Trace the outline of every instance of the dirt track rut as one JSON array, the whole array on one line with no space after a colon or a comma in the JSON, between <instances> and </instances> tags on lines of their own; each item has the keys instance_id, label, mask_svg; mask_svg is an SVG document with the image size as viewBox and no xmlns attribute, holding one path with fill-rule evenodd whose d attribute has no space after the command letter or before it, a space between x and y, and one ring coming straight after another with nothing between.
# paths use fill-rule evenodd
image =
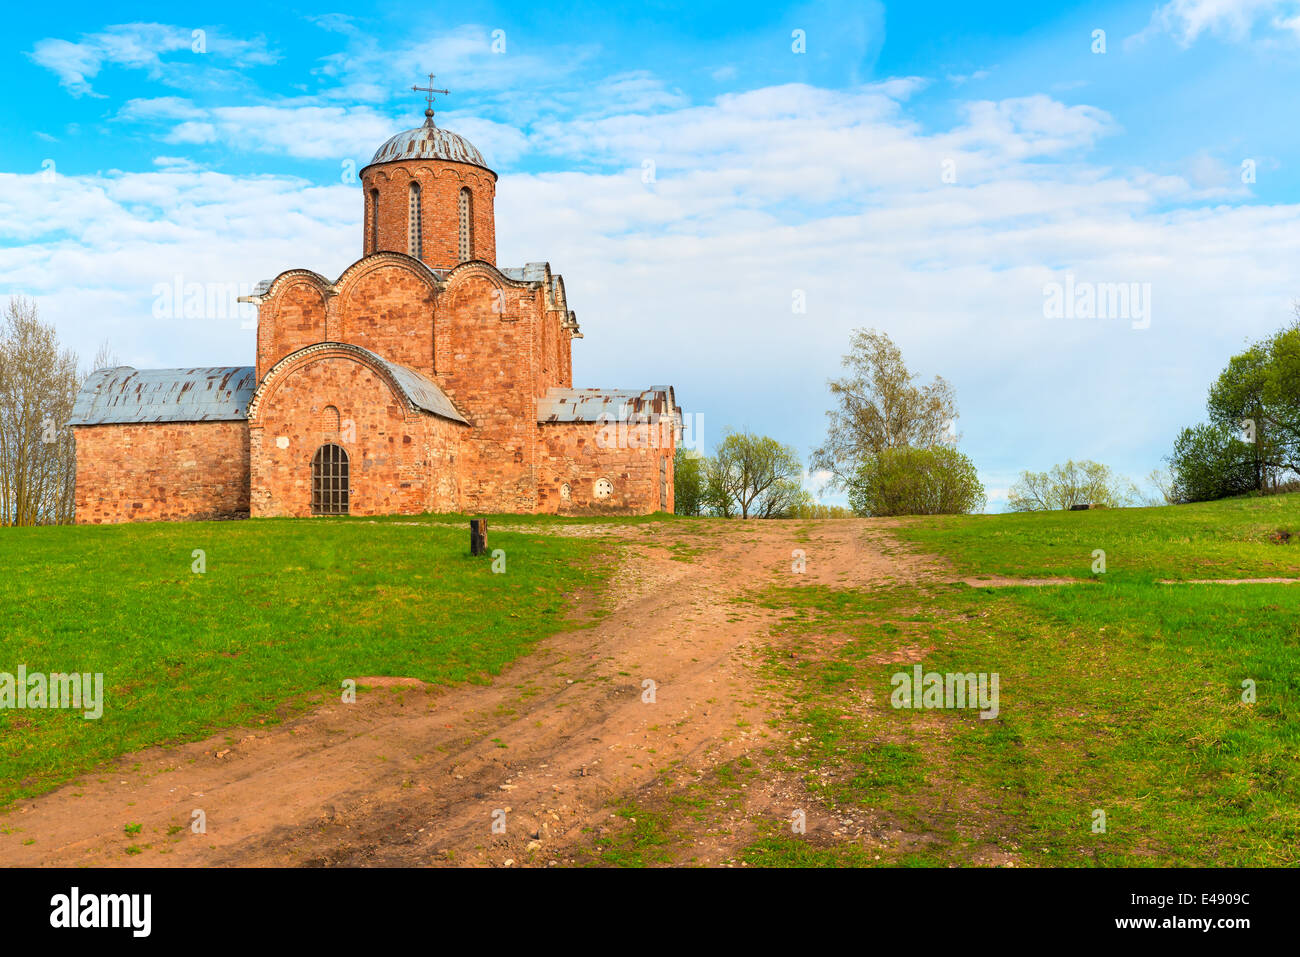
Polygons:
<instances>
[{"instance_id":1,"label":"dirt track rut","mask_svg":"<svg viewBox=\"0 0 1300 957\"><path fill-rule=\"evenodd\" d=\"M610 596L613 606L597 625L555 635L487 684L441 689L399 679L372 679L353 705L336 704L282 724L225 732L200 742L126 756L110 769L11 808L0 836L0 860L12 865L499 865L561 865L574 862L611 823L612 808L665 774L696 776L769 743L778 733L769 726L751 658L779 613L729 599L765 582L792 583L792 550L805 550L808 570L797 581L856 587L915 578L920 564L890 549L882 526L844 520L821 522L752 522L694 528L686 523L621 527L628 538ZM701 840L699 863L724 861L732 847ZM192 811L206 814L207 834L191 834ZM504 812L505 834L493 833L494 812ZM643 701L646 680L655 682L654 703ZM127 822L142 824L139 834L124 834Z\"/></svg>"}]
</instances>

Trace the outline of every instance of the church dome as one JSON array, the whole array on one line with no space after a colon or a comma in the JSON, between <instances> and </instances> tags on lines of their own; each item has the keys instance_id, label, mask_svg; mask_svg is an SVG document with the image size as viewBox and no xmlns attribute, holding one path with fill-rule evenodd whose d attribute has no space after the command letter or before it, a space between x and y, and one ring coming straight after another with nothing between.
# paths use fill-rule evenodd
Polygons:
<instances>
[{"instance_id":1,"label":"church dome","mask_svg":"<svg viewBox=\"0 0 1300 957\"><path fill-rule=\"evenodd\" d=\"M430 116L421 127L399 133L386 141L375 153L370 165L414 159L433 159L470 164L489 169L481 153L465 138L453 132L436 127Z\"/></svg>"}]
</instances>

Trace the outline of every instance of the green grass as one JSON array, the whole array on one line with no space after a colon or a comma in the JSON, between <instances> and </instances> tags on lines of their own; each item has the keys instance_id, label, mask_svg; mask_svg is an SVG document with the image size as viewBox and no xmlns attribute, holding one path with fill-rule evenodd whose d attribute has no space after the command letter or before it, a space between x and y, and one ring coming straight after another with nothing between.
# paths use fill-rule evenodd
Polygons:
<instances>
[{"instance_id":1,"label":"green grass","mask_svg":"<svg viewBox=\"0 0 1300 957\"><path fill-rule=\"evenodd\" d=\"M340 694L344 679L385 675L411 676L439 684L484 681L540 639L563 628L577 591L600 586L609 572L610 548L593 540L510 531L508 521L490 524L489 546L506 552L506 573L492 574L490 559L468 556L468 525L435 526L444 516L424 516L415 524L356 520L260 520L237 522L0 529L0 605L5 611L0 640L0 672L103 672L105 713L98 721L60 710L0 710L0 804L41 792L102 765L107 759L145 747L194 740L221 728L274 719L285 712ZM205 551L206 573L193 573L194 549Z\"/></svg>"},{"instance_id":2,"label":"green grass","mask_svg":"<svg viewBox=\"0 0 1300 957\"><path fill-rule=\"evenodd\" d=\"M489 528L514 526L547 527L570 525L606 525L613 524L639 526L669 522L676 523L698 523L706 520L690 516L682 516L664 512L632 516L589 515L583 516L562 516L550 514L490 513L440 513L419 515L349 516L330 519L339 522L401 524L418 523L422 524L463 526L468 537L468 522L472 519L486 519Z\"/></svg>"},{"instance_id":3,"label":"green grass","mask_svg":"<svg viewBox=\"0 0 1300 957\"><path fill-rule=\"evenodd\" d=\"M803 583L758 591L750 599L783 611L761 667L784 707L776 719L786 733L758 767L745 758L700 780L658 785L622 805L584 863L630 866L691 862L696 839L742 813L745 782L767 773L787 775L803 789L809 834L769 821L740 856L751 866L941 866L1007 859L1026 865L1300 865L1300 585L1161 585L1158 578L1300 577L1300 495L1171 508L907 520L897 531L908 547L938 555L962 576L1093 578L1089 586L992 588L934 583L863 591ZM0 671L105 673L105 717L93 722L69 712L0 710L0 806L96 771L113 757L151 746L195 740L223 728L277 719L339 694L344 678L401 674L443 684L483 681L566 623L579 590L601 588L611 571L609 536L567 537L530 531L599 520L489 515L489 547L506 550L507 574L492 575L490 559L470 559L463 516L177 524L0 530ZM889 677L917 659L927 671L996 672L1000 677L1000 715L983 721L972 710L894 710ZM898 838L870 846L827 836L826 821L840 812L879 823ZM744 533L734 523L694 520L690 530L701 535ZM675 545L674 558L707 562L701 542ZM1093 549L1107 551L1107 574L1092 574ZM206 574L192 573L193 549L206 551ZM1092 833L1093 811L1106 811L1107 831ZM1293 532L1291 545L1269 540L1280 528ZM1256 702L1241 701L1246 679L1255 684ZM656 516L618 521L635 525L669 519Z\"/></svg>"},{"instance_id":4,"label":"green grass","mask_svg":"<svg viewBox=\"0 0 1300 957\"><path fill-rule=\"evenodd\" d=\"M1300 865L1300 585L1162 585L1157 578L1284 576L1295 571L1300 548L1268 542L1264 532L1299 525L1292 496L1179 508L912 520L902 535L963 571L1034 578L1049 574L1090 577L1088 551L1094 545L1122 558L1091 586L982 588L937 584L862 591L810 586L769 588L754 599L791 614L768 651L765 671L789 703L783 719L793 739L807 742L785 758L826 815L845 808L867 809L924 846L901 841L883 852L881 864L960 864L1007 859L1029 865ZM984 721L973 710L892 708L890 676L919 660L926 671L999 674L1000 714ZM774 830L747 852L753 862L792 866L864 862L856 845L801 848L799 838ZM1106 833L1093 833L1093 811L1106 811ZM1253 681L1258 700L1243 702L1243 681Z\"/></svg>"},{"instance_id":5,"label":"green grass","mask_svg":"<svg viewBox=\"0 0 1300 957\"><path fill-rule=\"evenodd\" d=\"M676 842L672 830L672 821L667 814L630 804L624 804L617 809L616 816L626 823L624 828L612 836L599 838L595 842L601 864L618 867L643 867L670 863L673 858L673 847Z\"/></svg>"},{"instance_id":6,"label":"green grass","mask_svg":"<svg viewBox=\"0 0 1300 957\"><path fill-rule=\"evenodd\" d=\"M1093 550L1104 550L1108 576L1140 580L1259 577L1300 577L1300 492L1286 495L1243 498L1173 507L967 516L945 516L905 519L895 533L921 550L946 556L957 570L977 576L1037 577L1041 576L1092 577ZM1290 544L1276 544L1269 538L1281 529L1291 533Z\"/></svg>"},{"instance_id":7,"label":"green grass","mask_svg":"<svg viewBox=\"0 0 1300 957\"><path fill-rule=\"evenodd\" d=\"M744 789L755 781L760 772L752 760L742 757L715 767L707 774L684 783L675 782L670 772L631 799L620 802L611 811L620 824L608 833L594 839L591 850L581 861L583 865L629 867L695 864L695 841L712 833L729 833L726 821L742 813Z\"/></svg>"}]
</instances>

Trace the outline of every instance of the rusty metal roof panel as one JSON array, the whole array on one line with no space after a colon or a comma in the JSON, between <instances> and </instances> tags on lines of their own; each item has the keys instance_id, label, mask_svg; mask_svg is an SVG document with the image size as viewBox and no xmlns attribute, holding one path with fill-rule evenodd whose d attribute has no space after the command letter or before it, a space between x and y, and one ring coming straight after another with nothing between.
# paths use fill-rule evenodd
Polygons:
<instances>
[{"instance_id":1,"label":"rusty metal roof panel","mask_svg":"<svg viewBox=\"0 0 1300 957\"><path fill-rule=\"evenodd\" d=\"M248 407L256 386L255 371L253 367L216 367L177 369L138 370L126 365L97 371L88 376L76 399L69 425L85 425L172 422L237 421L246 420Z\"/></svg>"},{"instance_id":2,"label":"rusty metal roof panel","mask_svg":"<svg viewBox=\"0 0 1300 957\"><path fill-rule=\"evenodd\" d=\"M581 422L624 421L648 415L650 422L655 422L663 415L679 416L680 412L676 405L672 387L657 387L650 390L568 389L552 388L538 400L538 421L543 423L552 422Z\"/></svg>"},{"instance_id":3,"label":"rusty metal roof panel","mask_svg":"<svg viewBox=\"0 0 1300 957\"><path fill-rule=\"evenodd\" d=\"M544 282L550 264L546 262L531 262L522 267L509 267L499 268L500 272L512 279L523 282Z\"/></svg>"},{"instance_id":4,"label":"rusty metal roof panel","mask_svg":"<svg viewBox=\"0 0 1300 957\"><path fill-rule=\"evenodd\" d=\"M410 402L418 408L446 418L466 424L469 424L437 384L414 369L385 360L371 352L372 357L389 371Z\"/></svg>"},{"instance_id":5,"label":"rusty metal roof panel","mask_svg":"<svg viewBox=\"0 0 1300 957\"><path fill-rule=\"evenodd\" d=\"M377 150L369 165L419 159L434 159L471 164L490 170L478 149L462 136L427 123L420 127L399 133L388 140Z\"/></svg>"}]
</instances>

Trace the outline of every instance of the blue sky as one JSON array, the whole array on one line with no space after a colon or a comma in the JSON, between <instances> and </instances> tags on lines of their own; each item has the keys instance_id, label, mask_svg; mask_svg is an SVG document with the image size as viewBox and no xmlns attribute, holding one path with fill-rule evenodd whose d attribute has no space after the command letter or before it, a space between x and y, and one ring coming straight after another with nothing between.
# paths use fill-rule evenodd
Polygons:
<instances>
[{"instance_id":1,"label":"blue sky","mask_svg":"<svg viewBox=\"0 0 1300 957\"><path fill-rule=\"evenodd\" d=\"M712 443L726 426L760 429L808 453L821 439L829 378L854 326L875 326L894 336L917 374L945 376L957 390L963 448L979 465L995 507L1018 470L1088 456L1140 480L1166 453L1178 428L1201 418L1206 386L1233 350L1285 323L1300 292L1300 183L1294 101L1300 60L1300 4L1258 0L1084 5L825 3L754 8L746 4L441 4L381 3L329 12L236 3L189 5L23 5L8 12L0 152L0 295L29 294L83 357L107 339L121 360L137 367L252 363L253 333L238 317L177 319L155 315L160 282L253 283L297 266L335 275L360 255L361 196L352 174L391 133L420 123L423 99L408 89L431 70L453 93L437 103L439 123L472 139L498 173L498 258L503 266L547 259L561 273L586 337L575 343L575 386L632 387L671 382ZM1136 283L1150 293L1150 322L1045 316L1047 285Z\"/></svg>"}]
</instances>

